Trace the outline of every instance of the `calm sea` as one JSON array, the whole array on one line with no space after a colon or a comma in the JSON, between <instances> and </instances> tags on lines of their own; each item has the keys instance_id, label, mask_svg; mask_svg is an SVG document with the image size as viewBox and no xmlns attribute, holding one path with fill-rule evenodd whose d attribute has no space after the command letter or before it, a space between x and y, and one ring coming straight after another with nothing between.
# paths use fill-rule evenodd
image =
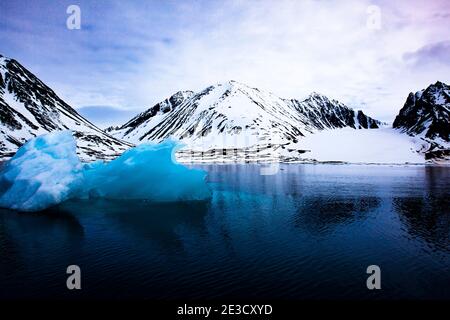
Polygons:
<instances>
[{"instance_id":1,"label":"calm sea","mask_svg":"<svg viewBox=\"0 0 450 320\"><path fill-rule=\"evenodd\" d=\"M405 166L312 165L281 165L276 175L260 175L261 165L217 165L195 166L208 170L213 196L210 201L187 203L157 204L144 201L71 201L41 213L20 213L0 209L0 298L117 299L141 298L164 299L226 298L237 299L393 299L403 298L424 299L450 299L450 171L449 167ZM69 291L66 287L66 267L73 264L81 268L81 290ZM368 265L378 265L381 270L381 290L368 290L366 285Z\"/></svg>"}]
</instances>

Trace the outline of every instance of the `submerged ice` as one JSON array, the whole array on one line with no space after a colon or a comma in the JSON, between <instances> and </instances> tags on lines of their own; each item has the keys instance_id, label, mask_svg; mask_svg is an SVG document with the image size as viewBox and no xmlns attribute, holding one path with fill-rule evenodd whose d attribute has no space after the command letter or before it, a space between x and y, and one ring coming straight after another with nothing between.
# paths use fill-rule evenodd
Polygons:
<instances>
[{"instance_id":1,"label":"submerged ice","mask_svg":"<svg viewBox=\"0 0 450 320\"><path fill-rule=\"evenodd\" d=\"M44 135L31 140L21 147L12 159L5 164L0 176L0 207L8 208L21 211L39 211L72 198L100 197L114 199L143 199L153 201L179 201L202 200L209 198L211 194L208 186L205 181L206 173L202 171L189 169L175 161L173 154L177 147L176 142L168 141L158 144L144 144L126 151L123 155L108 163L98 162L87 164L82 164L76 154L76 143L70 131L62 131Z\"/></svg>"}]
</instances>

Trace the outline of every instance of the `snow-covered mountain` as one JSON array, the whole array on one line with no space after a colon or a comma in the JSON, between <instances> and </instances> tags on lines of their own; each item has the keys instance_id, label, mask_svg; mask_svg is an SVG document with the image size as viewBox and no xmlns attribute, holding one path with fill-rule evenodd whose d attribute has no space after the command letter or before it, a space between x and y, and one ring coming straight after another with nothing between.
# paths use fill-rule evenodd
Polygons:
<instances>
[{"instance_id":1,"label":"snow-covered mountain","mask_svg":"<svg viewBox=\"0 0 450 320\"><path fill-rule=\"evenodd\" d=\"M0 56L0 160L12 156L22 144L33 137L53 131L71 129L76 137L79 157L85 161L114 158L133 145L148 142L159 142L168 138L180 139L186 146L176 153L180 161L206 162L229 161L334 161L368 163L422 163L426 160L448 162L450 158L450 115L450 89L448 85L438 82L415 94L411 93L391 128L378 129L382 123L337 101L317 93L313 93L303 100L281 98L269 92L257 89L235 81L230 81L211 86L199 92L181 91L135 117L120 127L111 127L104 132L79 114L59 97L46 85L16 61Z\"/></svg>"},{"instance_id":2,"label":"snow-covered mountain","mask_svg":"<svg viewBox=\"0 0 450 320\"><path fill-rule=\"evenodd\" d=\"M425 89L414 93L410 93L403 107L400 111L393 124L393 127L419 139L421 143L420 152L425 153L426 159L446 159L450 160L450 86L444 83L438 81Z\"/></svg>"},{"instance_id":3,"label":"snow-covered mountain","mask_svg":"<svg viewBox=\"0 0 450 320\"><path fill-rule=\"evenodd\" d=\"M291 144L296 144L301 137L322 130L348 127L356 129L378 128L381 123L367 116L361 111L356 112L343 104L316 93L311 94L308 98L302 101L291 99L282 99L271 93L257 89L235 81L230 81L205 88L202 92L180 91L130 120L122 126L108 129L110 133L116 137L136 144L148 141L158 142L167 138L180 139L186 146L179 155L205 159L235 158L240 156L248 160L264 158L269 158L273 151L279 150ZM304 150L296 150L288 158L300 154Z\"/></svg>"},{"instance_id":4,"label":"snow-covered mountain","mask_svg":"<svg viewBox=\"0 0 450 320\"><path fill-rule=\"evenodd\" d=\"M98 159L110 159L115 157L131 146L131 144L119 140L107 134L80 115L71 107L56 95L51 89L14 59L9 59L0 55L0 159L12 156L23 143L36 136L57 130L72 130L77 140L78 153L81 159L86 161Z\"/></svg>"}]
</instances>

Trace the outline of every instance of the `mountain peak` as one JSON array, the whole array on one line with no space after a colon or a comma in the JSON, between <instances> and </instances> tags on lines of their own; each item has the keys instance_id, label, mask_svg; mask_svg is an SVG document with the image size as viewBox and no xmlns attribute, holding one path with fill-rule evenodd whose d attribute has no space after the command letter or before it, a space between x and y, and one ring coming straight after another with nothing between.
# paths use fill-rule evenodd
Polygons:
<instances>
[{"instance_id":1,"label":"mountain peak","mask_svg":"<svg viewBox=\"0 0 450 320\"><path fill-rule=\"evenodd\" d=\"M329 98L325 95L315 91L314 91L310 93L305 100L315 100L332 101L336 101L334 100Z\"/></svg>"},{"instance_id":2,"label":"mountain peak","mask_svg":"<svg viewBox=\"0 0 450 320\"><path fill-rule=\"evenodd\" d=\"M443 88L448 89L449 87L449 85L445 84L446 83L439 81L435 81L437 82L433 85L440 88Z\"/></svg>"},{"instance_id":3,"label":"mountain peak","mask_svg":"<svg viewBox=\"0 0 450 320\"><path fill-rule=\"evenodd\" d=\"M450 87L442 82L438 81L434 84L430 84L426 89L414 93L410 93L403 107L400 111L392 126L401 130L411 135L418 135L424 138L432 139L439 138L446 142L450 142L450 129L448 125L450 121Z\"/></svg>"},{"instance_id":4,"label":"mountain peak","mask_svg":"<svg viewBox=\"0 0 450 320\"><path fill-rule=\"evenodd\" d=\"M443 82L439 81L437 81L437 82L428 86L425 90L425 91L430 89L437 90L449 90L450 88L450 86Z\"/></svg>"},{"instance_id":5,"label":"mountain peak","mask_svg":"<svg viewBox=\"0 0 450 320\"><path fill-rule=\"evenodd\" d=\"M430 84L426 89L420 91L415 94L416 99L423 99L428 101L431 108L446 106L447 108L450 107L450 86L442 82L438 81L434 84Z\"/></svg>"},{"instance_id":6,"label":"mountain peak","mask_svg":"<svg viewBox=\"0 0 450 320\"><path fill-rule=\"evenodd\" d=\"M222 87L228 90L238 89L242 88L243 89L255 89L244 83L234 80L228 80L226 81L217 83L214 87Z\"/></svg>"},{"instance_id":7,"label":"mountain peak","mask_svg":"<svg viewBox=\"0 0 450 320\"><path fill-rule=\"evenodd\" d=\"M325 95L320 93L316 91L312 91L308 96L309 97L326 97Z\"/></svg>"},{"instance_id":8,"label":"mountain peak","mask_svg":"<svg viewBox=\"0 0 450 320\"><path fill-rule=\"evenodd\" d=\"M118 155L131 145L110 136L95 126L60 98L56 94L56 93L17 61L0 56L0 123L1 127L0 138L0 157L9 157L24 143L32 138L49 132L63 130L72 130L78 142L78 153L84 160L109 159Z\"/></svg>"},{"instance_id":9,"label":"mountain peak","mask_svg":"<svg viewBox=\"0 0 450 320\"><path fill-rule=\"evenodd\" d=\"M260 146L271 144L296 142L302 136L319 130L349 127L356 129L365 129L378 127L379 122L365 115L361 112L357 112L336 101L329 99L320 93L313 93L309 99L302 101L291 99L283 99L267 91L257 89L235 80L229 80L208 87L197 93L190 93L186 95L177 93L170 98L163 101L137 116L117 129L111 131L116 137L135 143L146 141L152 141L156 142L169 138L180 139L190 147L202 148L241 147L245 145ZM206 144L202 143L206 140L211 140Z\"/></svg>"}]
</instances>

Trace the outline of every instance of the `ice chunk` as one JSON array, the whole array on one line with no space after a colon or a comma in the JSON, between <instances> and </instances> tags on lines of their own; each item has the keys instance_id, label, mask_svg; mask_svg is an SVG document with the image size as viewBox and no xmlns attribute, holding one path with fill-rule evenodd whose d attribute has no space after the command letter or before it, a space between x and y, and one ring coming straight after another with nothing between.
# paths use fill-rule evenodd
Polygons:
<instances>
[{"instance_id":1,"label":"ice chunk","mask_svg":"<svg viewBox=\"0 0 450 320\"><path fill-rule=\"evenodd\" d=\"M20 148L11 160L7 162L0 177L0 206L22 211L36 211L41 210L66 200L79 193L83 176L81 164L76 154L76 143L70 131L51 133L32 139Z\"/></svg>"},{"instance_id":2,"label":"ice chunk","mask_svg":"<svg viewBox=\"0 0 450 320\"><path fill-rule=\"evenodd\" d=\"M39 211L71 198L102 197L114 199L146 199L152 201L179 201L202 200L207 199L211 196L209 188L205 181L206 175L204 171L190 169L175 162L173 154L178 146L175 142L167 141L160 144L145 144L129 150L118 158L108 163L99 162L83 165L79 160L76 154L76 143L70 131L62 131L48 134L31 140L19 149L15 156L6 164L0 176L0 206L21 211Z\"/></svg>"},{"instance_id":3,"label":"ice chunk","mask_svg":"<svg viewBox=\"0 0 450 320\"><path fill-rule=\"evenodd\" d=\"M88 195L93 196L116 199L147 199L153 201L172 201L203 200L211 196L209 187L205 182L206 175L205 171L189 169L174 160L174 151L181 146L172 141L166 141L159 144L143 144L129 150L116 159L108 163L93 164L85 172L85 176Z\"/></svg>"}]
</instances>

